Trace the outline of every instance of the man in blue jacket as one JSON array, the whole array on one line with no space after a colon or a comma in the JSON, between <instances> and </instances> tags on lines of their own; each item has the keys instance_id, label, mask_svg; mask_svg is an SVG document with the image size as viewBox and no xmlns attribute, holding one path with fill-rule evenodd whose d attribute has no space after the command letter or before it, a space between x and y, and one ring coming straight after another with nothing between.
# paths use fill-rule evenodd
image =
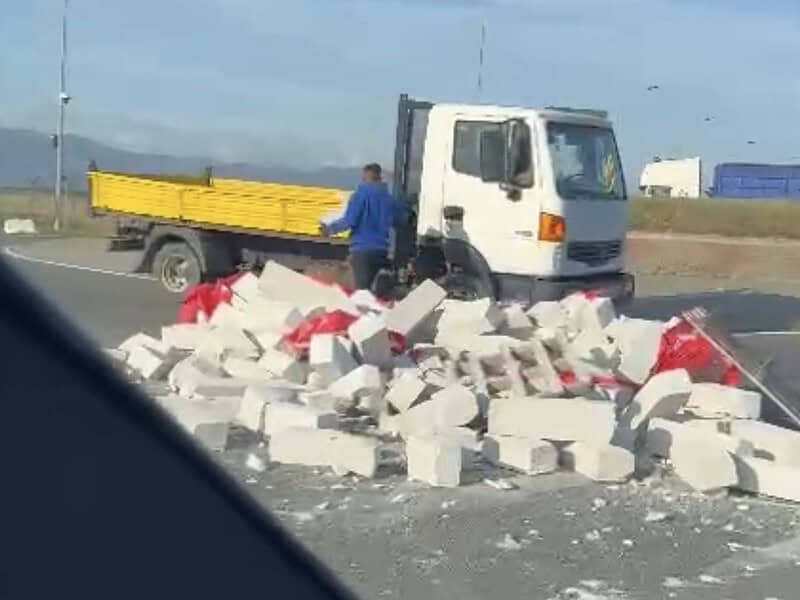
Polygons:
<instances>
[{"instance_id":1,"label":"man in blue jacket","mask_svg":"<svg viewBox=\"0 0 800 600\"><path fill-rule=\"evenodd\" d=\"M382 178L382 171L380 165L372 163L365 166L362 171L362 182L351 196L343 216L327 226L322 225L322 230L327 236L350 230L350 259L355 287L359 289L371 289L374 280L380 269L388 264L387 258L390 240L390 232L392 228L404 225L407 219L407 212L404 206L392 196Z\"/></svg>"}]
</instances>

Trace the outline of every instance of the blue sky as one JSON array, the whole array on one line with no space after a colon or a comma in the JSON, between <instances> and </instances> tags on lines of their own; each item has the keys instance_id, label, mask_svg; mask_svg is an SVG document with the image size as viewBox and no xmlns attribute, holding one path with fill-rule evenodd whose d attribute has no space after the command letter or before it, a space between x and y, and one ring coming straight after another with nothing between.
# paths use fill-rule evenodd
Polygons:
<instances>
[{"instance_id":1,"label":"blue sky","mask_svg":"<svg viewBox=\"0 0 800 600\"><path fill-rule=\"evenodd\" d=\"M800 1L780 0L71 0L69 91L73 96L67 129L128 149L211 156L217 159L298 165L355 164L374 159L386 162L391 158L395 98L401 90L430 100L476 101L477 44L482 19L489 26L483 101L527 105L561 104L607 108L615 121L627 171L636 177L643 162L653 156L701 155L708 166L727 160L800 161L800 140L796 125L800 108ZM49 130L54 126L60 0L6 0L0 10L0 124ZM660 84L660 92L647 93L647 85Z\"/></svg>"}]
</instances>

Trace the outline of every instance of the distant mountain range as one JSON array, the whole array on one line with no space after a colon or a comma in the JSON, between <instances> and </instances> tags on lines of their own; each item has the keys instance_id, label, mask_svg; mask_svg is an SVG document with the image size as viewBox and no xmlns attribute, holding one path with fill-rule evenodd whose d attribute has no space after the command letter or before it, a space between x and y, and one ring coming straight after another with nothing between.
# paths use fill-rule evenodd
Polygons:
<instances>
[{"instance_id":1,"label":"distant mountain range","mask_svg":"<svg viewBox=\"0 0 800 600\"><path fill-rule=\"evenodd\" d=\"M181 157L130 152L111 147L81 136L67 134L64 171L70 190L86 190L85 174L90 161L94 161L101 170L156 174L199 174L206 166L212 166L214 175L227 177L335 187L347 189L354 187L359 180L360 169L329 167L309 171L282 167L274 167L243 163L223 164L204 157ZM53 187L55 180L55 152L49 135L34 130L5 128L0 127L0 187L31 188Z\"/></svg>"}]
</instances>

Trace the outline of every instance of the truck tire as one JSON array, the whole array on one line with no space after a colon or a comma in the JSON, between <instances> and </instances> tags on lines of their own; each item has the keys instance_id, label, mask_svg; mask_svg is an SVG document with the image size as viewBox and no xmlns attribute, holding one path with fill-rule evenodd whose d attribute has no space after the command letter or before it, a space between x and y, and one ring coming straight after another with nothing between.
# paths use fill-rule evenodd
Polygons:
<instances>
[{"instance_id":1,"label":"truck tire","mask_svg":"<svg viewBox=\"0 0 800 600\"><path fill-rule=\"evenodd\" d=\"M200 283L202 279L202 272L200 262L194 251L185 242L171 242L163 245L156 254L153 261L153 272L167 291L177 294L182 294L192 287Z\"/></svg>"},{"instance_id":2,"label":"truck tire","mask_svg":"<svg viewBox=\"0 0 800 600\"><path fill-rule=\"evenodd\" d=\"M493 298L494 294L481 278L464 272L450 273L445 282L445 288L450 299L465 301L471 301L489 297Z\"/></svg>"}]
</instances>

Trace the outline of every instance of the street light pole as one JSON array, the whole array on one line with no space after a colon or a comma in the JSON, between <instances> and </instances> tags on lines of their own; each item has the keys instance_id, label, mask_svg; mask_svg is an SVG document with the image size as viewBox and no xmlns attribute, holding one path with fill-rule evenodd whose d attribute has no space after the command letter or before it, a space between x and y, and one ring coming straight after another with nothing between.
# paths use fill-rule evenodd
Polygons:
<instances>
[{"instance_id":1,"label":"street light pole","mask_svg":"<svg viewBox=\"0 0 800 600\"><path fill-rule=\"evenodd\" d=\"M69 102L70 98L66 91L67 30L67 22L68 0L64 0L61 31L61 49L58 106L58 114L57 131L54 141L56 151L55 212L53 226L54 231L59 231L62 225L62 207L63 167L64 137L65 117L66 107Z\"/></svg>"}]
</instances>

